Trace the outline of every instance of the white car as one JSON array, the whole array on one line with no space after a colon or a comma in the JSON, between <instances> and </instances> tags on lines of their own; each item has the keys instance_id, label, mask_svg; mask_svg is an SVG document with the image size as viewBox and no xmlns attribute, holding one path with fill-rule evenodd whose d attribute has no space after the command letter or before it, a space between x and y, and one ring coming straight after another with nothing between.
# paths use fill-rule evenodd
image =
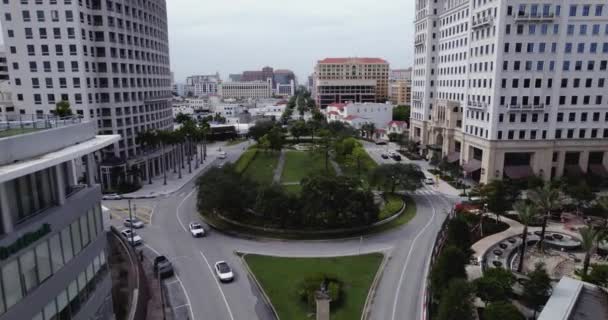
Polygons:
<instances>
[{"instance_id":1,"label":"white car","mask_svg":"<svg viewBox=\"0 0 608 320\"><path fill-rule=\"evenodd\" d=\"M132 234L130 229L126 229L121 231L122 236L126 238L129 243L134 246L142 244L142 238L134 232Z\"/></svg>"},{"instance_id":2,"label":"white car","mask_svg":"<svg viewBox=\"0 0 608 320\"><path fill-rule=\"evenodd\" d=\"M205 231L201 224L193 222L189 224L189 230L192 236L195 237L201 237L205 235Z\"/></svg>"},{"instance_id":3,"label":"white car","mask_svg":"<svg viewBox=\"0 0 608 320\"><path fill-rule=\"evenodd\" d=\"M425 178L424 181L425 184L430 185L434 185L435 183L434 179L432 178Z\"/></svg>"},{"instance_id":4,"label":"white car","mask_svg":"<svg viewBox=\"0 0 608 320\"><path fill-rule=\"evenodd\" d=\"M233 280L234 279L234 275L231 269L228 264L224 261L219 261L215 263L215 271L218 277L221 282L229 282Z\"/></svg>"},{"instance_id":5,"label":"white car","mask_svg":"<svg viewBox=\"0 0 608 320\"><path fill-rule=\"evenodd\" d=\"M219 159L226 159L227 157L227 153L225 152L220 152L219 155Z\"/></svg>"},{"instance_id":6,"label":"white car","mask_svg":"<svg viewBox=\"0 0 608 320\"><path fill-rule=\"evenodd\" d=\"M102 199L105 200L121 200L122 198L119 194L113 193L111 194L107 194L103 195Z\"/></svg>"},{"instance_id":7,"label":"white car","mask_svg":"<svg viewBox=\"0 0 608 320\"><path fill-rule=\"evenodd\" d=\"M124 225L127 227L131 227L135 229L142 228L144 227L144 223L140 220L138 218L134 218L130 219L131 218L126 218L124 221Z\"/></svg>"}]
</instances>

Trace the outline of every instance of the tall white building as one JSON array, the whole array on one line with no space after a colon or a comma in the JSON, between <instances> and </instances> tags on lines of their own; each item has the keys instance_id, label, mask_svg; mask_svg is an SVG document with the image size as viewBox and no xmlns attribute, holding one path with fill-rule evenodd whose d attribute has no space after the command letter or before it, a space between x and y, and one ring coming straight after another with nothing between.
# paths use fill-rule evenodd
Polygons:
<instances>
[{"instance_id":1,"label":"tall white building","mask_svg":"<svg viewBox=\"0 0 608 320\"><path fill-rule=\"evenodd\" d=\"M213 95L218 95L218 87L221 82L221 79L219 73L210 75L196 75L190 76L186 78L185 93L186 95L191 96L199 97Z\"/></svg>"},{"instance_id":2,"label":"tall white building","mask_svg":"<svg viewBox=\"0 0 608 320\"><path fill-rule=\"evenodd\" d=\"M608 55L608 3L604 0L514 1L498 0L416 0L414 65L412 79L412 108L410 136L431 150L438 151L452 162L460 161L468 175L484 183L507 177L518 179L534 174L546 179L568 175L592 174L606 177L608 164L608 96L606 86Z\"/></svg>"},{"instance_id":3,"label":"tall white building","mask_svg":"<svg viewBox=\"0 0 608 320\"><path fill-rule=\"evenodd\" d=\"M56 103L62 100L69 100L73 112L85 118L97 121L99 132L103 134L120 134L122 139L103 151L106 160L112 158L112 166L143 166L142 152L135 139L138 132L153 129L172 129L171 90L166 5L164 0L135 1L131 0L77 0L37 1L5 0L0 3L1 20L16 112L30 114L46 114L54 110Z\"/></svg>"}]
</instances>

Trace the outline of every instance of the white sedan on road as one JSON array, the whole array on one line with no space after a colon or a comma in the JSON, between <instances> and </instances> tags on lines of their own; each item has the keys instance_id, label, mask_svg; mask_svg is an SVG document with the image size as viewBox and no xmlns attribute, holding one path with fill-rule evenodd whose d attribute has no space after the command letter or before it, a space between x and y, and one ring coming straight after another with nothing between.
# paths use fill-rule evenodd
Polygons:
<instances>
[{"instance_id":1,"label":"white sedan on road","mask_svg":"<svg viewBox=\"0 0 608 320\"><path fill-rule=\"evenodd\" d=\"M228 264L224 261L219 261L215 263L215 271L218 277L221 282L228 282L233 281L234 277L234 275L231 269Z\"/></svg>"},{"instance_id":2,"label":"white sedan on road","mask_svg":"<svg viewBox=\"0 0 608 320\"><path fill-rule=\"evenodd\" d=\"M137 234L129 229L125 229L121 231L122 236L126 238L129 243L131 243L132 246L134 246L142 244L142 238Z\"/></svg>"},{"instance_id":3,"label":"white sedan on road","mask_svg":"<svg viewBox=\"0 0 608 320\"><path fill-rule=\"evenodd\" d=\"M205 231L201 224L193 222L189 224L189 230L192 236L195 237L201 237L205 235Z\"/></svg>"},{"instance_id":4,"label":"white sedan on road","mask_svg":"<svg viewBox=\"0 0 608 320\"><path fill-rule=\"evenodd\" d=\"M102 200L121 200L122 198L119 194L113 193L111 194L106 194L102 196Z\"/></svg>"}]
</instances>

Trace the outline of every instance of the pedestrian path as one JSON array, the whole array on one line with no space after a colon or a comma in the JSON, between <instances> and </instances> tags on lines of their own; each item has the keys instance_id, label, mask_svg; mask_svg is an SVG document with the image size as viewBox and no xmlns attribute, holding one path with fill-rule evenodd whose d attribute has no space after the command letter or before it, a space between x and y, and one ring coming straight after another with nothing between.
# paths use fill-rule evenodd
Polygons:
<instances>
[{"instance_id":1,"label":"pedestrian path","mask_svg":"<svg viewBox=\"0 0 608 320\"><path fill-rule=\"evenodd\" d=\"M282 149L280 153L280 155L277 166L276 165L275 170L273 176L273 182L276 183L280 183L281 177L285 164L286 157L286 153L284 149Z\"/></svg>"},{"instance_id":2,"label":"pedestrian path","mask_svg":"<svg viewBox=\"0 0 608 320\"><path fill-rule=\"evenodd\" d=\"M339 166L335 160L330 158L330 162L337 176L341 176L343 175L342 168Z\"/></svg>"}]
</instances>

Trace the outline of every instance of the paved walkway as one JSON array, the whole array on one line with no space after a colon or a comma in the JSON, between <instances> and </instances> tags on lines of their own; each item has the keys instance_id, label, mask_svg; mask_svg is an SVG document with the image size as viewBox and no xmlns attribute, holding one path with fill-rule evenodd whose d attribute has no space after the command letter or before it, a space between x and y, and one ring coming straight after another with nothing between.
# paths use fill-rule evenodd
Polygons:
<instances>
[{"instance_id":1,"label":"paved walkway","mask_svg":"<svg viewBox=\"0 0 608 320\"><path fill-rule=\"evenodd\" d=\"M342 169L341 168L337 163L335 160L330 158L330 162L337 176L339 176L343 175Z\"/></svg>"},{"instance_id":2,"label":"paved walkway","mask_svg":"<svg viewBox=\"0 0 608 320\"><path fill-rule=\"evenodd\" d=\"M280 183L281 177L285 164L286 157L286 153L284 149L282 149L280 155L277 166L276 166L273 177L273 182L278 183Z\"/></svg>"},{"instance_id":3,"label":"paved walkway","mask_svg":"<svg viewBox=\"0 0 608 320\"><path fill-rule=\"evenodd\" d=\"M192 164L192 173L189 173L188 164L185 165L185 169L182 169L182 178L180 179L178 174L171 169L167 173L167 184L164 186L164 178L162 174L156 177L152 178L152 184L148 184L147 180L143 182L142 188L132 193L123 194L123 198L151 198L172 193L182 188L187 183L198 176L203 171L216 162L219 161L218 157L222 149L240 149L245 142L235 145L226 147L226 142L211 143L207 147L207 158L202 165L201 163L198 169L195 169L195 165L196 157L193 157Z\"/></svg>"}]
</instances>

